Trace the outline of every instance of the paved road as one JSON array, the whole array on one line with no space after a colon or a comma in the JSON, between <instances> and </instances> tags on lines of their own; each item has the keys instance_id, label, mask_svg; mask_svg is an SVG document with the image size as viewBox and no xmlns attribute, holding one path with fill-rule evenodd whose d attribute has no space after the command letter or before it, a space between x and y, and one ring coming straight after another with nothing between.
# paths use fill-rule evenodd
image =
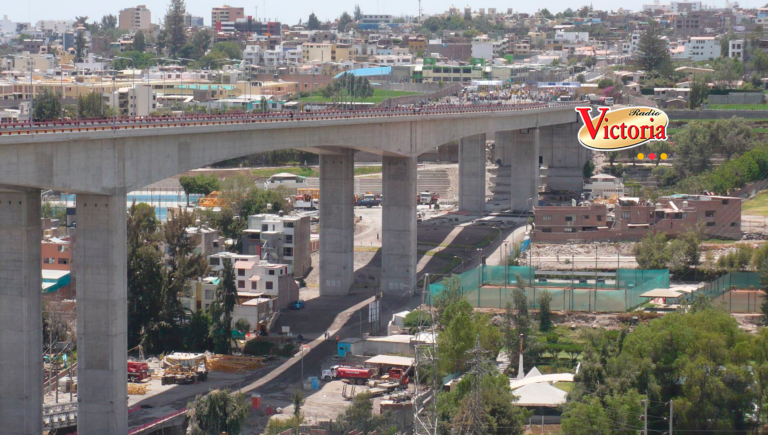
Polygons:
<instances>
[{"instance_id":1,"label":"paved road","mask_svg":"<svg viewBox=\"0 0 768 435\"><path fill-rule=\"evenodd\" d=\"M532 102L519 104L444 105L432 105L415 108L376 109L353 111L324 111L296 114L288 113L208 115L188 115L168 117L124 118L100 119L73 121L54 121L36 122L4 123L0 124L0 136L14 135L78 133L117 130L150 129L168 127L180 127L237 124L268 124L278 122L298 123L304 120L334 120L402 117L427 115L436 116L463 113L499 112L529 110L570 105L574 103L544 103Z\"/></svg>"}]
</instances>

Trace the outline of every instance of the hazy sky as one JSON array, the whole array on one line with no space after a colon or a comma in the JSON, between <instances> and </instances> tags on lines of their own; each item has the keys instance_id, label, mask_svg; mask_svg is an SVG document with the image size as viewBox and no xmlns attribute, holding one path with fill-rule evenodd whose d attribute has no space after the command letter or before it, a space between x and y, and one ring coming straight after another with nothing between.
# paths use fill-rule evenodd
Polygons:
<instances>
[{"instance_id":1,"label":"hazy sky","mask_svg":"<svg viewBox=\"0 0 768 435\"><path fill-rule=\"evenodd\" d=\"M187 11L194 15L204 17L206 25L210 25L211 8L225 4L246 7L246 14L280 21L289 24L295 24L301 18L304 22L312 11L322 20L333 19L346 10L351 14L356 3L360 5L363 13L383 13L395 15L415 15L418 11L418 0L333 0L329 1L297 0L280 1L270 0L186 0ZM10 20L14 21L35 23L39 20L60 19L72 19L76 16L89 16L89 22L111 13L116 15L120 9L145 3L152 13L152 20L155 24L162 18L168 5L169 0L119 0L115 1L91 0L62 1L58 0L0 0L4 3L0 9L0 15L7 15ZM479 7L495 7L500 11L512 7L515 11L532 12L544 7L554 13L569 7L575 10L582 6L590 4L590 0L553 0L525 2L519 1L483 0L457 3L449 0L422 0L423 12L432 14L446 11L451 6L463 7L470 3L475 11ZM642 9L642 3L652 3L653 0L642 0L628 3L609 0L595 0L591 2L594 8L610 10L622 7L638 10ZM705 4L711 7L714 0L705 0ZM717 5L723 5L725 0L716 0ZM749 6L748 2L742 1L743 6ZM669 0L661 0L661 3L669 3ZM758 3L753 1L753 7Z\"/></svg>"}]
</instances>

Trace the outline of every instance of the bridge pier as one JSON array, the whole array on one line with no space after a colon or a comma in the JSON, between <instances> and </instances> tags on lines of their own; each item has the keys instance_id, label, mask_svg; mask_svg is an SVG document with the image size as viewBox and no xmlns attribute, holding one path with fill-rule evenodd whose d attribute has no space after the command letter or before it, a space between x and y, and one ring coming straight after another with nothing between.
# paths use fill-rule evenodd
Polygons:
<instances>
[{"instance_id":1,"label":"bridge pier","mask_svg":"<svg viewBox=\"0 0 768 435\"><path fill-rule=\"evenodd\" d=\"M459 147L459 211L477 214L481 214L485 212L486 192L486 133L467 137L461 139Z\"/></svg>"},{"instance_id":2,"label":"bridge pier","mask_svg":"<svg viewBox=\"0 0 768 435\"><path fill-rule=\"evenodd\" d=\"M383 292L404 290L415 291L417 266L417 176L417 157L386 157L382 158L383 195L382 226L382 271L381 288Z\"/></svg>"},{"instance_id":3,"label":"bridge pier","mask_svg":"<svg viewBox=\"0 0 768 435\"><path fill-rule=\"evenodd\" d=\"M496 134L496 147L502 147L504 156L511 164L511 199L510 206L511 210L517 212L530 211L538 202L538 194L540 171L539 155L540 144L538 128L531 128Z\"/></svg>"},{"instance_id":4,"label":"bridge pier","mask_svg":"<svg viewBox=\"0 0 768 435\"><path fill-rule=\"evenodd\" d=\"M342 154L320 156L320 189L321 195L320 208L320 295L346 295L350 293L354 278L354 150L341 150Z\"/></svg>"},{"instance_id":5,"label":"bridge pier","mask_svg":"<svg viewBox=\"0 0 768 435\"><path fill-rule=\"evenodd\" d=\"M42 238L41 213L41 198L39 189L30 189L23 192L0 191L0 368L0 435L22 435L42 433L43 372L42 361L42 305L41 242Z\"/></svg>"},{"instance_id":6,"label":"bridge pier","mask_svg":"<svg viewBox=\"0 0 768 435\"><path fill-rule=\"evenodd\" d=\"M112 434L127 435L127 230L126 195L122 193L110 196L78 194L76 202L77 225L76 244L73 250L77 291L78 366L78 434L83 435Z\"/></svg>"}]
</instances>

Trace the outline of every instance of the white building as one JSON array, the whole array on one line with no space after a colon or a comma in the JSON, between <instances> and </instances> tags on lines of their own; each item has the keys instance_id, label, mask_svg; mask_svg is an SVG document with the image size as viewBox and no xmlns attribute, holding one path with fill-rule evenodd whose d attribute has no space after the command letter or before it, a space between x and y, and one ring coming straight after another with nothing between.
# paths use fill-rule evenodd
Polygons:
<instances>
[{"instance_id":1,"label":"white building","mask_svg":"<svg viewBox=\"0 0 768 435\"><path fill-rule=\"evenodd\" d=\"M395 65L410 65L413 61L413 56L409 54L405 55L384 55L374 56L370 58L372 62L382 65L386 65L390 66Z\"/></svg>"},{"instance_id":2,"label":"white building","mask_svg":"<svg viewBox=\"0 0 768 435\"><path fill-rule=\"evenodd\" d=\"M555 34L555 40L558 41L574 43L577 42L588 42L589 38L589 32L567 32L561 29L558 29Z\"/></svg>"},{"instance_id":3,"label":"white building","mask_svg":"<svg viewBox=\"0 0 768 435\"><path fill-rule=\"evenodd\" d=\"M115 92L104 93L105 102L112 108L118 107L120 116L137 117L145 117L157 110L157 97L151 85L141 83L131 87L120 88ZM202 240L207 241L209 236L206 234L202 234ZM200 253L208 254L213 252L205 252L202 245ZM190 234L190 228L186 231ZM195 228L191 230L199 230ZM216 230L209 230L218 232Z\"/></svg>"},{"instance_id":4,"label":"white building","mask_svg":"<svg viewBox=\"0 0 768 435\"><path fill-rule=\"evenodd\" d=\"M729 40L729 52L728 54L730 58L735 58L740 60L744 59L746 41L742 39L736 40Z\"/></svg>"},{"instance_id":5,"label":"white building","mask_svg":"<svg viewBox=\"0 0 768 435\"><path fill-rule=\"evenodd\" d=\"M72 30L75 22L74 20L41 20L36 23L37 28L46 32L60 35L68 31ZM2 21L0 19L0 24Z\"/></svg>"},{"instance_id":6,"label":"white building","mask_svg":"<svg viewBox=\"0 0 768 435\"><path fill-rule=\"evenodd\" d=\"M493 46L493 42L487 41L473 41L471 47L472 58L481 58L487 60L491 60L494 55Z\"/></svg>"},{"instance_id":7,"label":"white building","mask_svg":"<svg viewBox=\"0 0 768 435\"><path fill-rule=\"evenodd\" d=\"M17 35L17 23L9 20L7 15L4 15L3 19L0 19L0 34Z\"/></svg>"},{"instance_id":8,"label":"white building","mask_svg":"<svg viewBox=\"0 0 768 435\"><path fill-rule=\"evenodd\" d=\"M584 184L583 188L585 197L586 199L609 198L613 195L619 197L623 197L630 192L624 187L623 179L607 174L597 174L590 177L589 182Z\"/></svg>"},{"instance_id":9,"label":"white building","mask_svg":"<svg viewBox=\"0 0 768 435\"><path fill-rule=\"evenodd\" d=\"M685 51L686 57L692 61L703 61L712 60L720 57L720 41L716 37L692 36L689 40L685 47Z\"/></svg>"},{"instance_id":10,"label":"white building","mask_svg":"<svg viewBox=\"0 0 768 435\"><path fill-rule=\"evenodd\" d=\"M263 60L263 53L259 45L247 45L243 51L243 59L249 62L253 65L260 65Z\"/></svg>"},{"instance_id":11,"label":"white building","mask_svg":"<svg viewBox=\"0 0 768 435\"><path fill-rule=\"evenodd\" d=\"M702 10L702 1L671 1L671 11L674 13L697 12Z\"/></svg>"}]
</instances>

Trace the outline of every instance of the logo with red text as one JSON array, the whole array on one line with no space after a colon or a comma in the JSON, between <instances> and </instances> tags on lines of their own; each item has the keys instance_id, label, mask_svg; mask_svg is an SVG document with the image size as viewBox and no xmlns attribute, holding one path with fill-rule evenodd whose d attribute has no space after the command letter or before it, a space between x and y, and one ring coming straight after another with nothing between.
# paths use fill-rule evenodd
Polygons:
<instances>
[{"instance_id":1,"label":"logo with red text","mask_svg":"<svg viewBox=\"0 0 768 435\"><path fill-rule=\"evenodd\" d=\"M667 137L668 116L662 110L648 107L631 107L612 110L607 107L599 107L597 116L591 118L591 107L577 107L576 110L584 124L578 132L578 141L587 148L598 151L614 151L632 148L653 141L667 141Z\"/></svg>"}]
</instances>

